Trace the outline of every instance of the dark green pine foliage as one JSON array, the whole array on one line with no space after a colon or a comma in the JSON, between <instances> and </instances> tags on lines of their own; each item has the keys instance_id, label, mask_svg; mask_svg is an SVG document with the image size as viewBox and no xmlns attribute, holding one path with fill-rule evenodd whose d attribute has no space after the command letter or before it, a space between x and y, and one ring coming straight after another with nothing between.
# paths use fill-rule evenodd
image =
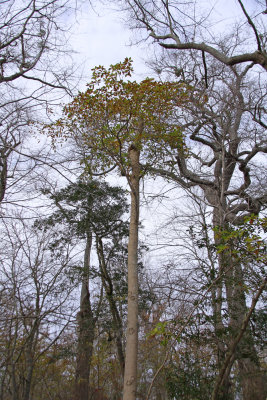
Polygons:
<instances>
[{"instance_id":1,"label":"dark green pine foliage","mask_svg":"<svg viewBox=\"0 0 267 400\"><path fill-rule=\"evenodd\" d=\"M117 231L125 234L127 231L127 225L122 220L122 215L127 212L128 208L126 193L123 189L117 186L113 187L105 182L101 182L85 178L77 181L58 191L53 193L48 189L43 190L43 194L49 195L50 198L54 203L57 209L51 216L38 222L38 225L50 225L67 224L71 231L71 233L80 238L85 238L88 228L100 237L106 237Z\"/></svg>"}]
</instances>

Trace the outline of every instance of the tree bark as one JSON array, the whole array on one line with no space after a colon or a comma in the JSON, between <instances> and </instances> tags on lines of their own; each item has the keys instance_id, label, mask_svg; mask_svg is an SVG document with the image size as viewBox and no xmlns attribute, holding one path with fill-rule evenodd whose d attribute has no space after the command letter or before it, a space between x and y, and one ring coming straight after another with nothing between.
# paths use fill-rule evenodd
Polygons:
<instances>
[{"instance_id":1,"label":"tree bark","mask_svg":"<svg viewBox=\"0 0 267 400\"><path fill-rule=\"evenodd\" d=\"M93 349L94 332L95 322L91 308L89 286L89 279L90 257L92 241L92 233L87 231L87 236L86 247L84 257L84 271L82 281L80 304L80 310L77 315L78 331L78 341L76 365L75 399L76 400L88 400L89 396L89 387L90 367Z\"/></svg>"},{"instance_id":2,"label":"tree bark","mask_svg":"<svg viewBox=\"0 0 267 400\"><path fill-rule=\"evenodd\" d=\"M25 346L25 356L26 368L24 382L25 380L25 386L23 392L23 400L28 400L30 399L30 395L32 383L32 379L34 368L34 362L35 364L34 358L35 350L37 343L38 339L39 327L39 321L37 320L33 322L33 327L28 329L31 329L29 336L27 339L27 342Z\"/></svg>"},{"instance_id":3,"label":"tree bark","mask_svg":"<svg viewBox=\"0 0 267 400\"><path fill-rule=\"evenodd\" d=\"M232 343L230 347L224 363L218 375L214 388L212 395L212 400L217 399L219 390L223 381L225 376L228 376L231 370L232 365L235 359L235 352L240 341L245 333L251 316L255 308L260 296L265 288L267 282L267 278L265 278L262 283L260 287L252 301L251 306L248 312L242 322L238 333ZM266 394L264 394L264 387L262 390L262 385L264 385L264 379L263 375L255 374L255 372L249 363L247 366L247 375L251 372L249 384L249 387L244 386L244 382L242 385L243 393L243 399L264 399L266 398Z\"/></svg>"},{"instance_id":4,"label":"tree bark","mask_svg":"<svg viewBox=\"0 0 267 400\"><path fill-rule=\"evenodd\" d=\"M7 173L7 159L5 155L4 154L4 150L1 155L0 153L1 158L0 156L0 203L1 203L4 197L6 189Z\"/></svg>"},{"instance_id":5,"label":"tree bark","mask_svg":"<svg viewBox=\"0 0 267 400\"><path fill-rule=\"evenodd\" d=\"M129 149L129 155L131 166L131 174L128 178L131 191L131 207L128 251L128 307L127 330L126 336L125 369L124 379L123 400L136 400L137 380L137 364L138 342L138 278L137 265L138 243L139 206L139 186L140 174L139 151L134 145L131 145Z\"/></svg>"},{"instance_id":6,"label":"tree bark","mask_svg":"<svg viewBox=\"0 0 267 400\"><path fill-rule=\"evenodd\" d=\"M224 364L225 360L225 356L227 349L227 341L226 328L224 325L222 315L222 306L223 278L221 278L217 285L215 289L216 293L213 299L213 307L214 323L215 337L217 348L217 356L218 370L220 370ZM234 397L230 382L229 375L227 375L221 383L220 389L217 394L216 400L233 400ZM222 253L218 255L219 269L219 275L223 276L225 272L225 266L223 260ZM219 240L215 238L216 245L219 245Z\"/></svg>"},{"instance_id":7,"label":"tree bark","mask_svg":"<svg viewBox=\"0 0 267 400\"><path fill-rule=\"evenodd\" d=\"M231 398L232 394L230 390L230 375L233 362L237 361L240 382L242 390L243 400L266 400L266 388L263 371L261 370L257 353L255 348L254 341L250 327L247 322L244 330L241 335L237 346L235 346L231 356L231 361L225 371L220 383L216 383L217 388L214 391L212 400L227 400ZM227 345L228 351L233 345L234 339L239 333L242 325L247 313L246 299L244 291L244 280L242 267L239 261L235 262L228 251L221 252L218 258L220 271L224 274L224 279L229 317L229 324L228 328L230 333ZM219 211L220 207L218 205L218 209L214 213L214 218L213 220L214 226L219 226L223 229L228 229L222 221L225 211L221 210L221 216ZM219 363L219 370L223 370L226 360L226 354L225 352ZM221 240L215 239L217 246Z\"/></svg>"},{"instance_id":8,"label":"tree bark","mask_svg":"<svg viewBox=\"0 0 267 400\"><path fill-rule=\"evenodd\" d=\"M266 400L266 396L267 394L264 374L260 367L258 355L255 347L254 340L250 327L247 321L244 331L236 348L236 353L235 357L238 365L240 382L242 388L243 400ZM232 286L231 295L228 299L228 305L230 316L230 324L231 334L234 338L240 330L247 313L246 301L244 291L244 281L242 268L239 262L234 267L231 282L227 284Z\"/></svg>"},{"instance_id":9,"label":"tree bark","mask_svg":"<svg viewBox=\"0 0 267 400\"><path fill-rule=\"evenodd\" d=\"M103 285L105 289L106 295L108 300L113 321L113 328L116 335L116 343L118 356L122 375L122 377L124 376L125 358L124 354L122 341L123 331L122 321L117 308L116 302L114 298L113 291L113 285L112 280L108 272L105 261L103 248L103 244L101 239L97 237L97 250L99 259L99 263L101 272L101 277Z\"/></svg>"}]
</instances>

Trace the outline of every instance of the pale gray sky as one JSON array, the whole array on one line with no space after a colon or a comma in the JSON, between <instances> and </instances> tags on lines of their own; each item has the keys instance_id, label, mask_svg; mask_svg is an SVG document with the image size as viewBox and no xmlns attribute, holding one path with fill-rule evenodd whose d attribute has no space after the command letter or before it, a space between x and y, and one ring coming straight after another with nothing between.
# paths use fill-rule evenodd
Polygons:
<instances>
[{"instance_id":1,"label":"pale gray sky","mask_svg":"<svg viewBox=\"0 0 267 400\"><path fill-rule=\"evenodd\" d=\"M111 9L96 7L94 12L88 5L84 6L82 12L77 15L77 21L72 32L70 46L79 53L73 57L84 62L84 75L87 76L87 81L89 81L91 67L92 68L101 64L108 68L110 64L114 64L124 60L127 57L131 57L134 62L134 70L137 75L137 79L141 79L148 75L149 71L145 64L145 60L147 57L147 43L131 46L130 44L134 35L132 31L126 27L121 18L122 15Z\"/></svg>"},{"instance_id":2,"label":"pale gray sky","mask_svg":"<svg viewBox=\"0 0 267 400\"><path fill-rule=\"evenodd\" d=\"M99 2L95 1L94 9L86 2L76 16L76 22L72 28L70 46L77 52L74 56L76 62L83 62L86 81L89 81L90 73L91 68L98 65L103 65L107 67L112 64L123 61L125 57L131 57L134 61L134 68L137 78L141 79L150 74L149 70L146 66L145 63L152 51L158 47L151 45L149 48L148 42L144 42L138 45L129 46L131 42L136 42L135 33L128 28L126 24L122 19L125 15L105 6ZM201 6L202 11L213 9L211 16L213 21L209 26L211 31L217 33L222 32L229 33L228 27L240 22L241 12L237 0L199 0L196 4ZM257 7L257 2L254 0L246 0L245 5L251 10ZM84 85L81 85L80 89L84 90Z\"/></svg>"}]
</instances>

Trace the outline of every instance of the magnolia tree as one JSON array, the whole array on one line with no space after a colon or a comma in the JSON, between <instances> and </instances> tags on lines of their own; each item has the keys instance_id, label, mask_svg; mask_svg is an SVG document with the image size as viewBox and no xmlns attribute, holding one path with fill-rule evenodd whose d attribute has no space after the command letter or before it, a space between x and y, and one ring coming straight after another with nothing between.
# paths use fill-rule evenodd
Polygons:
<instances>
[{"instance_id":1,"label":"magnolia tree","mask_svg":"<svg viewBox=\"0 0 267 400\"><path fill-rule=\"evenodd\" d=\"M147 78L139 83L135 81L126 80L132 73L132 60L126 58L123 63L112 65L107 69L101 66L93 69L92 79L84 93L80 93L64 110L65 117L60 120L49 131L54 136L73 137L84 148L86 156L84 160L88 174L106 174L111 171L117 169L121 175L126 177L130 190L131 198L129 240L128 245L128 315L123 399L132 400L136 398L137 376L138 322L138 287L137 260L139 213L139 180L145 175L149 165L160 165L164 162L167 152L177 148L185 152L183 137L180 127L176 124L176 116L184 102L188 101L189 87L183 83L167 82L160 82Z\"/></svg>"}]
</instances>

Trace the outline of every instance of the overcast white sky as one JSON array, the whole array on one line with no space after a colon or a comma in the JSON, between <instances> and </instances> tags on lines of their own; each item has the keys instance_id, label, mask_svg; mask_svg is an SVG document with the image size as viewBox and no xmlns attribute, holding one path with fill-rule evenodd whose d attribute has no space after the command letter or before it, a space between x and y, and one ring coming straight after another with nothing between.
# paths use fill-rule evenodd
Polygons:
<instances>
[{"instance_id":1,"label":"overcast white sky","mask_svg":"<svg viewBox=\"0 0 267 400\"><path fill-rule=\"evenodd\" d=\"M144 42L138 45L130 46L130 42L135 41L135 33L129 29L123 19L123 14L102 5L95 0L94 10L89 4L89 2L84 4L81 11L77 13L76 22L73 26L70 44L74 50L78 52L74 57L80 62L84 61L84 73L89 78L91 68L98 65L103 65L107 67L112 64L123 61L125 57L132 57L136 74L141 79L149 74L149 70L145 63L154 46L148 47L148 43ZM236 0L197 0L202 7L209 10L214 6L213 14L214 24L210 29L217 31L221 28L227 32L227 25L233 25L233 22L240 22L240 8ZM245 0L246 6L250 8L257 5L256 0Z\"/></svg>"},{"instance_id":2,"label":"overcast white sky","mask_svg":"<svg viewBox=\"0 0 267 400\"><path fill-rule=\"evenodd\" d=\"M77 16L77 21L72 32L70 44L72 48L78 52L74 57L84 62L84 73L89 78L91 68L100 65L108 66L122 61L127 57L131 57L134 62L134 69L137 76L141 79L148 75L149 71L145 64L145 59L147 59L147 51L146 53L147 44L143 43L137 47L137 45L131 46L130 43L134 35L124 24L119 13L111 9L96 7L94 12L88 5L83 7L83 11Z\"/></svg>"}]
</instances>

